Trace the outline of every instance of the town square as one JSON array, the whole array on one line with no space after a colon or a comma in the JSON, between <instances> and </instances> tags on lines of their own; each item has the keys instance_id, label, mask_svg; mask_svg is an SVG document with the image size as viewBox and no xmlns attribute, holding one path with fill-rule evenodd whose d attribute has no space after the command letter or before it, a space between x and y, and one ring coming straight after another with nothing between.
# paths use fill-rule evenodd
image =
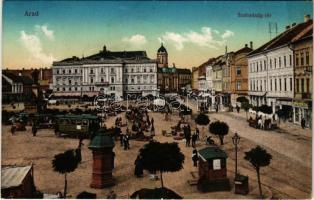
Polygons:
<instances>
[{"instance_id":1,"label":"town square","mask_svg":"<svg viewBox=\"0 0 314 200\"><path fill-rule=\"evenodd\" d=\"M312 154L313 26L311 2L224 2L207 1L203 2L144 1L140 4L134 1L122 2L99 1L95 2L43 1L28 4L16 1L6 1L3 6L4 34L2 76L1 180L1 198L91 199L310 199L312 194ZM279 12L292 12L291 8L297 11L287 17L279 16ZM19 59L13 59L13 52L20 48ZM223 15L223 11L232 13L233 17ZM80 15L85 9L86 19ZM171 14L175 7L177 17ZM247 28L245 22L255 29ZM14 6L21 3L19 8Z\"/></svg>"}]
</instances>

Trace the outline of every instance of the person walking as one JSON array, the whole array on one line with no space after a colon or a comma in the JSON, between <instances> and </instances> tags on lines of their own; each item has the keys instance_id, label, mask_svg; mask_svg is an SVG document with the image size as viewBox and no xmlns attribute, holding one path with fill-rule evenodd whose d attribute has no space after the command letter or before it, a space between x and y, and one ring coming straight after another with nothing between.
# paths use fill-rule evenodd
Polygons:
<instances>
[{"instance_id":1,"label":"person walking","mask_svg":"<svg viewBox=\"0 0 314 200\"><path fill-rule=\"evenodd\" d=\"M36 124L35 123L32 127L32 132L33 136L36 136L37 130Z\"/></svg>"},{"instance_id":2,"label":"person walking","mask_svg":"<svg viewBox=\"0 0 314 200\"><path fill-rule=\"evenodd\" d=\"M190 147L191 135L191 134L188 130L185 140L186 138L186 147Z\"/></svg>"},{"instance_id":3,"label":"person walking","mask_svg":"<svg viewBox=\"0 0 314 200\"><path fill-rule=\"evenodd\" d=\"M140 156L137 156L137 157L134 163L135 167L134 174L136 177L143 177L143 167L142 160Z\"/></svg>"},{"instance_id":4,"label":"person walking","mask_svg":"<svg viewBox=\"0 0 314 200\"><path fill-rule=\"evenodd\" d=\"M128 135L124 135L123 140L124 146L124 150L126 150L130 149L129 138L129 136Z\"/></svg>"},{"instance_id":5,"label":"person walking","mask_svg":"<svg viewBox=\"0 0 314 200\"><path fill-rule=\"evenodd\" d=\"M198 157L198 151L195 149L194 148L192 155L193 166L196 167L197 167Z\"/></svg>"},{"instance_id":6,"label":"person walking","mask_svg":"<svg viewBox=\"0 0 314 200\"><path fill-rule=\"evenodd\" d=\"M153 124L151 127L151 136L154 137L155 135L155 129Z\"/></svg>"},{"instance_id":7,"label":"person walking","mask_svg":"<svg viewBox=\"0 0 314 200\"><path fill-rule=\"evenodd\" d=\"M303 130L305 127L305 120L303 116L301 120L301 126Z\"/></svg>"},{"instance_id":8,"label":"person walking","mask_svg":"<svg viewBox=\"0 0 314 200\"><path fill-rule=\"evenodd\" d=\"M192 147L195 148L196 146L197 134L195 133L197 132L193 133L192 138Z\"/></svg>"},{"instance_id":9,"label":"person walking","mask_svg":"<svg viewBox=\"0 0 314 200\"><path fill-rule=\"evenodd\" d=\"M200 138L199 136L200 132L199 130L196 126L195 134L196 133L198 141Z\"/></svg>"}]
</instances>

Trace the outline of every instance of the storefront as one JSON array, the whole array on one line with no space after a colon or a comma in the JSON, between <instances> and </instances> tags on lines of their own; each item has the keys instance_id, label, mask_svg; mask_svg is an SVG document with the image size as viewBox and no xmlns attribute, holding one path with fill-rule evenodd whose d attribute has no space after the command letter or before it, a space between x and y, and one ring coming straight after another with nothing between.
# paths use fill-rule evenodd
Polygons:
<instances>
[{"instance_id":1,"label":"storefront","mask_svg":"<svg viewBox=\"0 0 314 200\"><path fill-rule=\"evenodd\" d=\"M301 121L303 117L305 120L306 127L312 127L312 109L311 102L295 101L292 103L293 107L293 122L297 124L301 125Z\"/></svg>"}]
</instances>

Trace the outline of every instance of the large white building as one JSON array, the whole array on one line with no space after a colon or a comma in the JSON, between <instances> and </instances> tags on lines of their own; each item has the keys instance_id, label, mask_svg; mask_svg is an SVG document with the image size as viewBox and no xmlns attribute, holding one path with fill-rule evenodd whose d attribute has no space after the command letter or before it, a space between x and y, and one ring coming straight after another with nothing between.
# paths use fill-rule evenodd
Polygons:
<instances>
[{"instance_id":1,"label":"large white building","mask_svg":"<svg viewBox=\"0 0 314 200\"><path fill-rule=\"evenodd\" d=\"M83 58L74 57L65 59L57 62L54 62L52 67L53 71L53 91L56 96L97 96L102 89L105 94L116 98L117 99L125 97L129 94L140 95L149 95L147 94L157 95L157 65L156 60L150 59L147 56L145 51L130 51L112 52L107 50L105 46L104 46L103 50L96 54Z\"/></svg>"},{"instance_id":2,"label":"large white building","mask_svg":"<svg viewBox=\"0 0 314 200\"><path fill-rule=\"evenodd\" d=\"M258 106L265 104L272 107L274 112L279 109L285 109L290 113L290 117L292 117L292 104L294 96L294 65L293 50L290 44L293 39L308 26L308 23L302 23L298 24L294 24L291 27L287 27L285 31L273 39L247 55L249 69L248 78L249 82L248 82L250 101L253 105Z\"/></svg>"}]
</instances>

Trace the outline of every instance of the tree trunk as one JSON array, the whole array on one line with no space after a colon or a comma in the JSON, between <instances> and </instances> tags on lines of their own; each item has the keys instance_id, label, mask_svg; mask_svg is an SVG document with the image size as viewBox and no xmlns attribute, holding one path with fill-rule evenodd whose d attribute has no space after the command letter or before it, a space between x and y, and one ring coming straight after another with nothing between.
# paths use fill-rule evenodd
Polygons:
<instances>
[{"instance_id":1,"label":"tree trunk","mask_svg":"<svg viewBox=\"0 0 314 200\"><path fill-rule=\"evenodd\" d=\"M65 179L64 192L64 197L62 197L66 199L67 189L67 173L65 173Z\"/></svg>"},{"instance_id":2,"label":"tree trunk","mask_svg":"<svg viewBox=\"0 0 314 200\"><path fill-rule=\"evenodd\" d=\"M260 168L256 169L257 173L258 185L259 187L260 199L262 199L262 191L260 179L260 174L259 169Z\"/></svg>"},{"instance_id":3,"label":"tree trunk","mask_svg":"<svg viewBox=\"0 0 314 200\"><path fill-rule=\"evenodd\" d=\"M224 141L224 136L223 135L219 135L220 143L222 145L224 145L223 139Z\"/></svg>"},{"instance_id":4,"label":"tree trunk","mask_svg":"<svg viewBox=\"0 0 314 200\"><path fill-rule=\"evenodd\" d=\"M161 179L161 183L163 189L164 187L163 180L162 171L160 171Z\"/></svg>"}]
</instances>

